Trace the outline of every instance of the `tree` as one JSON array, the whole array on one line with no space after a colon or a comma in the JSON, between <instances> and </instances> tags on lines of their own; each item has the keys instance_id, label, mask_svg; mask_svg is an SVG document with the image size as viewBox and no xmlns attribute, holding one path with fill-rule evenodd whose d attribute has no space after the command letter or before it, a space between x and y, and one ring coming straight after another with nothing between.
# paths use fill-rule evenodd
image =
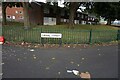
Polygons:
<instances>
[{"instance_id":1,"label":"tree","mask_svg":"<svg viewBox=\"0 0 120 80\"><path fill-rule=\"evenodd\" d=\"M7 7L11 7L11 8L16 6L17 7L23 7L24 17L24 25L25 29L31 28L30 27L29 12L28 14L29 10L29 3L27 2L2 2L2 11L3 21L3 25L6 25L7 24L6 19L6 9Z\"/></svg>"},{"instance_id":2,"label":"tree","mask_svg":"<svg viewBox=\"0 0 120 80\"><path fill-rule=\"evenodd\" d=\"M65 7L69 10L69 23L68 28L74 28L74 20L75 14L80 5L80 3L78 2L66 2L64 3Z\"/></svg>"},{"instance_id":3,"label":"tree","mask_svg":"<svg viewBox=\"0 0 120 80\"><path fill-rule=\"evenodd\" d=\"M7 24L6 19L6 9L8 5L8 3L4 2L2 2L2 18L3 16L2 21L3 25L6 25Z\"/></svg>"},{"instance_id":4,"label":"tree","mask_svg":"<svg viewBox=\"0 0 120 80\"><path fill-rule=\"evenodd\" d=\"M61 14L60 16L61 10L61 9L58 5L58 1L62 1L60 0L46 0L46 2L47 2L45 7L51 8L50 7L50 5L52 5L53 13L55 13L56 17L55 15L56 19L56 24L59 25L60 24Z\"/></svg>"},{"instance_id":5,"label":"tree","mask_svg":"<svg viewBox=\"0 0 120 80\"><path fill-rule=\"evenodd\" d=\"M80 3L78 2L65 2L64 4L66 9L67 8L69 11L69 15L70 13L69 18L69 27L67 28L73 28L74 24L74 20L75 14L80 5ZM60 0L49 0L50 1L47 0L45 1L48 1L47 4L53 4L54 8L54 11L56 11L56 18L57 20L56 21L58 25L60 22L60 15L61 17L60 12L60 7L58 5L58 1L62 1Z\"/></svg>"},{"instance_id":6,"label":"tree","mask_svg":"<svg viewBox=\"0 0 120 80\"><path fill-rule=\"evenodd\" d=\"M77 2L70 2L69 7L70 11L69 20L69 28L74 28L74 20L75 14L79 6L79 3Z\"/></svg>"},{"instance_id":7,"label":"tree","mask_svg":"<svg viewBox=\"0 0 120 80\"><path fill-rule=\"evenodd\" d=\"M58 7L58 2L53 2L53 5L54 9L53 7L55 14L56 12L56 24L59 25L60 24L61 14L60 16L61 10L59 6Z\"/></svg>"},{"instance_id":8,"label":"tree","mask_svg":"<svg viewBox=\"0 0 120 80\"><path fill-rule=\"evenodd\" d=\"M105 2L99 2L101 3L96 2L95 4L94 2L93 8L92 8L94 12L98 14L100 16L105 17L106 20L107 18L108 24L109 26L111 24L111 20L118 19L119 19L120 6L120 2L111 2L113 3Z\"/></svg>"},{"instance_id":9,"label":"tree","mask_svg":"<svg viewBox=\"0 0 120 80\"><path fill-rule=\"evenodd\" d=\"M68 27L70 28L74 28L74 22L75 14L79 8L82 12L83 12L81 8L80 7L80 6L84 6L90 8L88 7L92 5L91 2L66 2L64 3L66 8L68 8L69 12L69 26Z\"/></svg>"},{"instance_id":10,"label":"tree","mask_svg":"<svg viewBox=\"0 0 120 80\"><path fill-rule=\"evenodd\" d=\"M23 8L24 16L24 27L25 29L29 29L30 28L30 24L29 13L29 4L30 3L26 2L21 3L23 4Z\"/></svg>"},{"instance_id":11,"label":"tree","mask_svg":"<svg viewBox=\"0 0 120 80\"><path fill-rule=\"evenodd\" d=\"M64 4L66 9L69 11L69 27L67 28L74 28L74 19L76 12L80 5L84 3L85 2L65 2ZM53 4L53 9L55 10L52 10L56 12L56 21L58 25L60 22L60 15L61 17L60 12L60 7L58 5L58 1L60 0L51 0L45 4L48 4L47 8L48 7L49 9L50 6L49 5ZM55 1L57 2L54 2Z\"/></svg>"},{"instance_id":12,"label":"tree","mask_svg":"<svg viewBox=\"0 0 120 80\"><path fill-rule=\"evenodd\" d=\"M23 4L16 2L2 2L2 13L3 19L2 17L3 20L2 21L3 25L6 25L7 24L6 19L6 8L9 7L14 7L12 6L16 7L14 6L21 7L22 5Z\"/></svg>"},{"instance_id":13,"label":"tree","mask_svg":"<svg viewBox=\"0 0 120 80\"><path fill-rule=\"evenodd\" d=\"M61 10L61 9L58 5L58 0L56 0L56 2L53 1L55 0L51 0L51 2L47 2L45 5L45 7L50 8L50 7L54 10L51 12L55 13L56 17L55 15L56 19L56 24L59 25L60 24L61 14L60 16ZM53 6L50 6L51 5Z\"/></svg>"}]
</instances>

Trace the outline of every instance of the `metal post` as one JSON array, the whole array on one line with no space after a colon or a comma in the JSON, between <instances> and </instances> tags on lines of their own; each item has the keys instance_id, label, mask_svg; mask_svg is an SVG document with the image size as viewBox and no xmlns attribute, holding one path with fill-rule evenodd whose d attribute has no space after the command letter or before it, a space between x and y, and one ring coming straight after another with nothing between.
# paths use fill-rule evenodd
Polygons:
<instances>
[{"instance_id":1,"label":"metal post","mask_svg":"<svg viewBox=\"0 0 120 80\"><path fill-rule=\"evenodd\" d=\"M40 35L41 41L42 46L44 46L43 39ZM41 28L41 34L42 32L42 26Z\"/></svg>"},{"instance_id":2,"label":"metal post","mask_svg":"<svg viewBox=\"0 0 120 80\"><path fill-rule=\"evenodd\" d=\"M118 30L117 35L117 39L115 39L119 41L120 39L120 30Z\"/></svg>"},{"instance_id":3,"label":"metal post","mask_svg":"<svg viewBox=\"0 0 120 80\"><path fill-rule=\"evenodd\" d=\"M90 31L89 40L89 44L92 44L92 28Z\"/></svg>"},{"instance_id":4,"label":"metal post","mask_svg":"<svg viewBox=\"0 0 120 80\"><path fill-rule=\"evenodd\" d=\"M62 38L60 38L59 41L59 45L62 46Z\"/></svg>"}]
</instances>

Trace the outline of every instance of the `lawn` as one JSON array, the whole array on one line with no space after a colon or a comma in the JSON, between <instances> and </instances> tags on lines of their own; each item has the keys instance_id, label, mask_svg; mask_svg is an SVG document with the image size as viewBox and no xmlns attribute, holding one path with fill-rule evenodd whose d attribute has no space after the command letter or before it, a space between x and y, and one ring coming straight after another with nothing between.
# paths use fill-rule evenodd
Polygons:
<instances>
[{"instance_id":1,"label":"lawn","mask_svg":"<svg viewBox=\"0 0 120 80\"><path fill-rule=\"evenodd\" d=\"M119 28L105 25L75 25L74 29L68 29L67 26L69 25L63 25L47 26L35 26L28 30L24 30L23 24L19 23L9 23L8 25L4 26L3 27L3 35L4 35L6 40L8 41L19 42L23 42L21 41L36 43L41 43L41 39L40 34L41 32L56 33L62 33L62 43L65 44L70 44L74 43L72 44L79 43L81 44L85 43L85 44L90 42L90 39L92 43L94 43L107 42L112 41L117 39L117 32ZM44 40L44 43L59 43L59 39L44 39L43 41L42 39L42 43ZM90 31L92 28L91 37L90 36Z\"/></svg>"}]
</instances>

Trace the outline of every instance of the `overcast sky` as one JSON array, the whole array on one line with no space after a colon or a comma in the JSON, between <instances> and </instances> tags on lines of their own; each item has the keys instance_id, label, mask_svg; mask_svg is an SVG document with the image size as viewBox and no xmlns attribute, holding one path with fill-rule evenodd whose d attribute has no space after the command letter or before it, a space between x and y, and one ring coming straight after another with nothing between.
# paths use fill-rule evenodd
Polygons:
<instances>
[{"instance_id":1,"label":"overcast sky","mask_svg":"<svg viewBox=\"0 0 120 80\"><path fill-rule=\"evenodd\" d=\"M58 6L60 6L60 7L64 7L63 3L64 3L64 0L58 0ZM30 0L31 1L43 2L46 3L46 0ZM83 9L84 12L84 9L86 9L86 7L82 7L81 5L80 8ZM81 12L81 10L79 8L77 11ZM47 0L47 1L54 1L54 0ZM56 1L56 0L55 1Z\"/></svg>"},{"instance_id":2,"label":"overcast sky","mask_svg":"<svg viewBox=\"0 0 120 80\"><path fill-rule=\"evenodd\" d=\"M63 2L64 4L64 0L58 0L58 6L63 7L64 7ZM39 2L43 2L46 3L46 0L33 0ZM52 0L47 0L50 1ZM55 0L53 0L53 1L54 1ZM31 0L31 1L32 1L32 0Z\"/></svg>"},{"instance_id":3,"label":"overcast sky","mask_svg":"<svg viewBox=\"0 0 120 80\"><path fill-rule=\"evenodd\" d=\"M40 2L44 2L45 4L46 0L34 0Z\"/></svg>"}]
</instances>

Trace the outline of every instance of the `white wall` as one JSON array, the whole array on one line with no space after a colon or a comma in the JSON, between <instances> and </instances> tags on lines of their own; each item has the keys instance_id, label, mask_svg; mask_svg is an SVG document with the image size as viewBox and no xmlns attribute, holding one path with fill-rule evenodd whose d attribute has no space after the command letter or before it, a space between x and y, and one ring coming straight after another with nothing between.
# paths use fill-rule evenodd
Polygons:
<instances>
[{"instance_id":1,"label":"white wall","mask_svg":"<svg viewBox=\"0 0 120 80\"><path fill-rule=\"evenodd\" d=\"M44 25L56 25L56 18L48 17L44 17Z\"/></svg>"},{"instance_id":2,"label":"white wall","mask_svg":"<svg viewBox=\"0 0 120 80\"><path fill-rule=\"evenodd\" d=\"M74 20L75 25L76 24L79 24L79 20Z\"/></svg>"},{"instance_id":3,"label":"white wall","mask_svg":"<svg viewBox=\"0 0 120 80\"><path fill-rule=\"evenodd\" d=\"M86 21L80 21L83 23L80 23L84 25L85 23L86 25Z\"/></svg>"}]
</instances>

